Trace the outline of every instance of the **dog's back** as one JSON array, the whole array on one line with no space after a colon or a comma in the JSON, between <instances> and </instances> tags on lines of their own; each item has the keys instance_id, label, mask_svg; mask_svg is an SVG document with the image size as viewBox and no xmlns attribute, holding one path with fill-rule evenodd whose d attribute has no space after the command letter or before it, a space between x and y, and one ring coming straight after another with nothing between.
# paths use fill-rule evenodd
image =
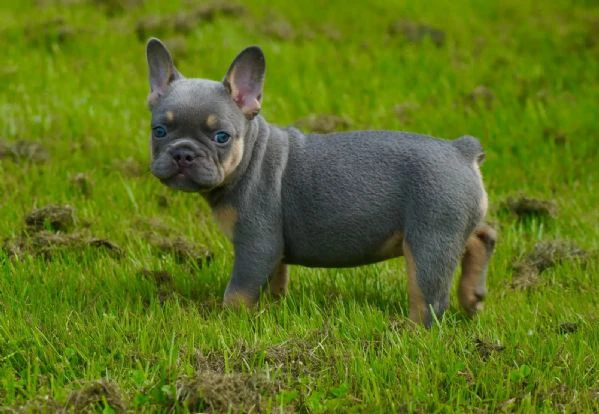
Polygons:
<instances>
[{"instance_id":1,"label":"dog's back","mask_svg":"<svg viewBox=\"0 0 599 414\"><path fill-rule=\"evenodd\" d=\"M472 165L482 151L475 138L461 139L452 142L415 134L381 131L354 132L323 135L295 135L290 140L289 155L283 179L282 197L286 262L311 266L350 266L378 261L401 254L401 249L389 248L390 238L398 239L410 232L420 232L434 226L438 231L463 232L466 238L481 218L479 205L483 192Z\"/></svg>"}]
</instances>

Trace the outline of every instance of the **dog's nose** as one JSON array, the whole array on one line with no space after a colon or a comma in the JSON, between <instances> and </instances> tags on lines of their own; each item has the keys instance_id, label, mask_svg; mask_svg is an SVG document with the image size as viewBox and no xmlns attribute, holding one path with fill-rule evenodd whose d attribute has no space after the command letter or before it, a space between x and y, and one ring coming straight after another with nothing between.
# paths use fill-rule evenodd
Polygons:
<instances>
[{"instance_id":1,"label":"dog's nose","mask_svg":"<svg viewBox=\"0 0 599 414\"><path fill-rule=\"evenodd\" d=\"M194 151L188 148L184 147L178 147L170 150L171 157L175 160L180 167L189 167L193 161L197 156Z\"/></svg>"}]
</instances>

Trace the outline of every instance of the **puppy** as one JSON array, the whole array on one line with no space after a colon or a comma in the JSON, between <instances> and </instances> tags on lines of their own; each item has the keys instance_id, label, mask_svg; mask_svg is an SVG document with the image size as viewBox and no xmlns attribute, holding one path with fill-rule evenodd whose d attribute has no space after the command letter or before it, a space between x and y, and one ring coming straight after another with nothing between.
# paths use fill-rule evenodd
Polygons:
<instances>
[{"instance_id":1,"label":"puppy","mask_svg":"<svg viewBox=\"0 0 599 414\"><path fill-rule=\"evenodd\" d=\"M234 244L235 258L232 274L224 295L224 304L251 306L257 302L262 288L267 285L275 296L285 294L288 283L287 264L317 267L352 267L377 262L403 255L407 263L410 319L429 327L435 317L440 318L448 306L452 275L461 259L462 271L459 288L459 300L466 313L473 314L481 309L486 290L486 268L496 240L495 231L483 223L488 203L479 168L484 156L479 140L468 135L451 142L413 133L385 131L362 131L328 134L303 134L295 128L280 128L270 124L260 115L266 60L260 47L248 47L234 59L222 81L184 78L174 65L170 53L158 39L151 38L146 46L151 91L148 100L151 115L152 173L164 184L175 189L199 193L207 200L220 227Z\"/></svg>"}]
</instances>

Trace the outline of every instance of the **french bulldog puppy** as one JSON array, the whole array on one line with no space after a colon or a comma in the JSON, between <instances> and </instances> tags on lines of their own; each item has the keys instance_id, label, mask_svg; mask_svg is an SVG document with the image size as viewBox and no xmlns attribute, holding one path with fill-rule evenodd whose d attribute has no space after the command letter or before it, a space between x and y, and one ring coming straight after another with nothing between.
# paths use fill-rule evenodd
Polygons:
<instances>
[{"instance_id":1,"label":"french bulldog puppy","mask_svg":"<svg viewBox=\"0 0 599 414\"><path fill-rule=\"evenodd\" d=\"M461 259L462 271L459 287L459 300L466 313L473 314L481 309L486 290L486 268L495 244L496 232L484 223L488 200L478 167L485 156L477 139L467 135L451 142L411 133L386 131L362 131L327 134L303 134L295 128L281 128L270 124L260 115L266 60L260 47L247 47L234 59L222 81L186 78L175 68L170 53L160 40L153 38L146 45L151 90L148 100L151 116L152 173L164 184L175 189L199 193L207 200L220 227L234 244L235 256L232 274L224 295L225 306L254 305L266 285L275 296L285 294L288 283L287 264L317 267L346 267L364 265L404 255L407 266L410 319L427 327L447 309L453 273Z\"/></svg>"}]
</instances>

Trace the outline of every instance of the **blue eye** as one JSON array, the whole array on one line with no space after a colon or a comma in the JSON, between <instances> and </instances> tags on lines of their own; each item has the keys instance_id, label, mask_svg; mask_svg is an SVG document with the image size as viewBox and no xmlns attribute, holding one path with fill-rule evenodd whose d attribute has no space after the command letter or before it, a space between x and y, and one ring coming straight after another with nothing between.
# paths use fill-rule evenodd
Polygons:
<instances>
[{"instance_id":1,"label":"blue eye","mask_svg":"<svg viewBox=\"0 0 599 414\"><path fill-rule=\"evenodd\" d=\"M214 135L213 139L216 143L221 144L225 144L229 141L231 137L230 136L227 132L223 131L217 131Z\"/></svg>"},{"instance_id":2,"label":"blue eye","mask_svg":"<svg viewBox=\"0 0 599 414\"><path fill-rule=\"evenodd\" d=\"M163 126L157 126L153 128L154 136L157 138L162 138L166 136L167 135L167 131L165 127Z\"/></svg>"}]
</instances>

